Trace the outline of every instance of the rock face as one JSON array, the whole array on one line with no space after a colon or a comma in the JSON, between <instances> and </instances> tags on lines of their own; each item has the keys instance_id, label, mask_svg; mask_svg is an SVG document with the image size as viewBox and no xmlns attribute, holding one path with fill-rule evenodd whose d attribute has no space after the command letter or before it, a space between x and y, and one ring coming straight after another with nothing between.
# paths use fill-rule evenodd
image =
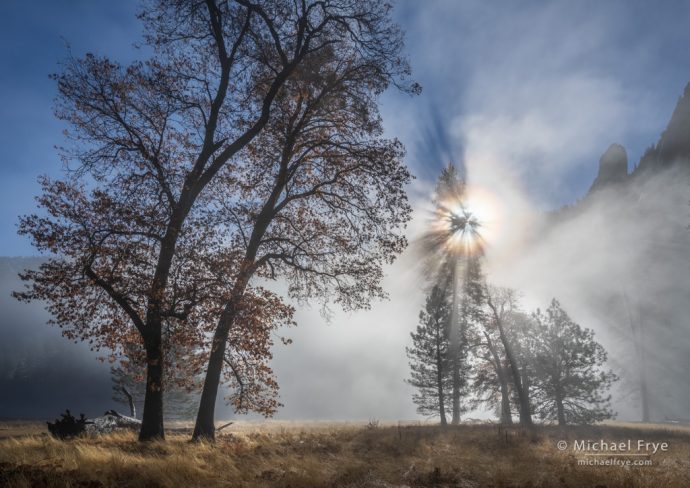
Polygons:
<instances>
[{"instance_id":1,"label":"rock face","mask_svg":"<svg viewBox=\"0 0 690 488\"><path fill-rule=\"evenodd\" d=\"M688 169L690 165L690 82L685 88L683 96L678 101L667 127L662 134L657 144L652 146L647 149L634 173L638 175L650 171L656 171L676 165Z\"/></svg>"},{"instance_id":2,"label":"rock face","mask_svg":"<svg viewBox=\"0 0 690 488\"><path fill-rule=\"evenodd\" d=\"M657 147L659 158L663 165L669 165L677 162L680 160L687 160L690 156L690 82L685 88L683 96L679 100L668 125L666 129L663 133Z\"/></svg>"},{"instance_id":3,"label":"rock face","mask_svg":"<svg viewBox=\"0 0 690 488\"><path fill-rule=\"evenodd\" d=\"M589 193L607 186L625 181L628 175L627 171L628 167L628 160L626 150L619 144L612 144L601 157L599 163L599 171Z\"/></svg>"},{"instance_id":4,"label":"rock face","mask_svg":"<svg viewBox=\"0 0 690 488\"><path fill-rule=\"evenodd\" d=\"M648 148L631 174L627 175L627 155L625 150L620 144L612 144L602 156L599 163L599 173L592 186L589 193L616 183L624 182L630 176L636 179L645 174L652 174L672 167L690 170L690 82L685 87L683 95L679 99L669 122L657 143Z\"/></svg>"}]
</instances>

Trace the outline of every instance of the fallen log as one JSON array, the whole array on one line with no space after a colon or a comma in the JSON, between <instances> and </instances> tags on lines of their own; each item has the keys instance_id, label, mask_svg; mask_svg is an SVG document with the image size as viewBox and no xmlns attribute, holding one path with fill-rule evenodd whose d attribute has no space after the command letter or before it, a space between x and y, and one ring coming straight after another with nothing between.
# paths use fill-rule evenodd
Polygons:
<instances>
[{"instance_id":1,"label":"fallen log","mask_svg":"<svg viewBox=\"0 0 690 488\"><path fill-rule=\"evenodd\" d=\"M133 417L122 415L114 410L110 410L100 417L89 419L89 422L85 428L86 433L91 434L101 434L113 432L119 430L129 430L138 431L141 426L141 421Z\"/></svg>"},{"instance_id":2,"label":"fallen log","mask_svg":"<svg viewBox=\"0 0 690 488\"><path fill-rule=\"evenodd\" d=\"M76 418L67 410L61 415L61 419L57 419L54 423L47 422L49 432L56 438L64 439L84 435L106 434L120 430L139 430L141 426L141 421L135 418L123 415L113 410L107 411L103 416L87 419L82 412L80 418Z\"/></svg>"}]
</instances>

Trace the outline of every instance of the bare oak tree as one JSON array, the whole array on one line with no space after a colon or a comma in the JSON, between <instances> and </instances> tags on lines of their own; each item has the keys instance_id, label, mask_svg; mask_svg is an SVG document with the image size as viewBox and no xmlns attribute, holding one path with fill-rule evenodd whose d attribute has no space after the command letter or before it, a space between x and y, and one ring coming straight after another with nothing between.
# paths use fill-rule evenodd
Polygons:
<instances>
[{"instance_id":1,"label":"bare oak tree","mask_svg":"<svg viewBox=\"0 0 690 488\"><path fill-rule=\"evenodd\" d=\"M232 338L242 361L232 363L242 381L242 399L257 393L260 385L276 387L266 363L272 327L291 321L291 308L265 289L248 285L252 272L275 259L298 270L304 266L297 253L283 252L278 227L260 267L252 257L267 228L267 214L254 214L251 246L237 246L237 233L228 234L227 212L214 219L211 211L229 202L245 202L250 212L260 208L240 190L254 186L241 161L257 161L256 151L278 133L277 120L289 120L279 114L298 91L294 82L288 96L283 89L302 65L312 66L300 74L332 83L331 74L318 71L324 55L355 72L359 66L367 88L354 94L378 92L409 74L407 64L399 57L402 41L385 5L357 0L322 2L291 1L153 0L145 2L140 15L152 57L126 66L92 54L68 60L62 72L54 77L59 88L55 114L68 124L69 146L62 151L68 170L63 180L42 179L41 213L22 218L19 231L30 236L38 249L53 255L39 270L23 273L30 287L16 296L25 300L44 300L66 336L117 352L137 334L146 353L147 379L140 440L163 438L164 329L172 340L212 350L212 369L226 358L216 347L205 344L220 315L223 339ZM407 178L396 170L400 148L360 148L361 159L372 158L370 164L344 166L343 173L329 173L321 193L311 175L320 173L315 163L297 166L312 169L279 176L271 202L280 202L285 211L300 212L299 198L309 192L333 209L339 205L337 194L328 197L327 180L367 172L372 166L381 171L391 170L396 184ZM380 241L382 251L372 261L389 259L388 250L401 247L400 239L388 242L375 221L357 237ZM393 191L379 203L390 206L396 221L405 221L405 203L394 185ZM263 303L274 313L258 324L249 312ZM246 149L272 119L273 132L250 151ZM294 272L296 287L309 294L309 280L301 281L304 270ZM381 130L374 110L366 120L365 130ZM369 110L371 97L361 102L352 97L342 101ZM331 268L319 276L338 281L341 271ZM371 289L381 272L371 277L357 275ZM367 199L372 186L356 187ZM313 239L311 246L323 245L324 239ZM370 255L348 253L353 260ZM223 270L235 270L231 281ZM304 228L301 232L309 236L315 229ZM335 151L344 151L333 138ZM403 204L402 214L391 207ZM341 214L338 226L349 218ZM261 405L269 411L276 404ZM361 266L362 274L373 266Z\"/></svg>"},{"instance_id":2,"label":"bare oak tree","mask_svg":"<svg viewBox=\"0 0 690 488\"><path fill-rule=\"evenodd\" d=\"M488 325L497 331L509 368L514 389L518 398L520 421L521 425L529 427L533 426L530 401L528 390L525 384L515 347L515 340L509 336L507 324L516 307L516 298L514 290L487 285L485 295L489 313Z\"/></svg>"},{"instance_id":3,"label":"bare oak tree","mask_svg":"<svg viewBox=\"0 0 690 488\"><path fill-rule=\"evenodd\" d=\"M511 390L510 370L506 360L497 330L485 327L482 331L482 335L475 353L478 360L474 367L475 371L473 385L473 389L477 395L477 404L486 404L498 410L501 424L512 425Z\"/></svg>"},{"instance_id":4,"label":"bare oak tree","mask_svg":"<svg viewBox=\"0 0 690 488\"><path fill-rule=\"evenodd\" d=\"M233 170L209 189L214 199L213 217L227 227L227 234L242 255L238 265L227 270L232 289L215 330L193 439L214 439L214 408L223 369L233 357L235 347L228 334L237 327L238 307L252 279L283 280L288 284L288 296L298 301L316 300L333 302L348 310L368 307L371 299L386 296L381 284L383 265L390 263L406 244L402 231L411 214L404 188L411 178L402 162L403 148L399 141L384 138L376 103L378 95L398 78L400 34L389 21L385 8L354 2L356 10L339 20L337 25L347 33L345 38L336 40L298 68L275 101L276 107L263 133L251 143L243 158L235 159ZM223 190L230 186L236 188L232 193ZM405 90L416 91L415 85Z\"/></svg>"}]
</instances>

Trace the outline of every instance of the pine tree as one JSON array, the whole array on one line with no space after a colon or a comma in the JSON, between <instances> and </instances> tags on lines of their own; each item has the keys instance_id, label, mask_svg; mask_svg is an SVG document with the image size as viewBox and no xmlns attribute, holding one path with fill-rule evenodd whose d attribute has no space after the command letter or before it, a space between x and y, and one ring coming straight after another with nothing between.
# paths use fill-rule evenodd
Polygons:
<instances>
[{"instance_id":1,"label":"pine tree","mask_svg":"<svg viewBox=\"0 0 690 488\"><path fill-rule=\"evenodd\" d=\"M437 183L433 202L436 208L436 216L429 230L421 240L426 258L427 273L435 283L449 283L451 302L451 312L449 332L449 351L451 375L451 384L452 424L459 423L461 414L467 407L462 400L468 386L469 364L469 346L481 301L481 273L480 258L482 249L480 236L478 230L480 223L464 206L466 183L453 165L449 164L441 173Z\"/></svg>"},{"instance_id":2,"label":"pine tree","mask_svg":"<svg viewBox=\"0 0 690 488\"><path fill-rule=\"evenodd\" d=\"M417 405L417 411L421 414L428 416L440 416L441 425L446 425L446 403L452 388L452 373L449 360L449 333L451 314L451 302L447 286L435 285L427 298L425 308L420 312L419 321L416 331L411 333L412 347L405 348L410 361L411 373L408 383L417 388L417 392L413 396L413 400Z\"/></svg>"},{"instance_id":3,"label":"pine tree","mask_svg":"<svg viewBox=\"0 0 690 488\"><path fill-rule=\"evenodd\" d=\"M535 329L533 336L534 360L535 375L532 386L535 410L541 419L557 420L559 425L591 423L613 417L608 391L612 383L618 379L613 372L601 369L607 358L606 350L594 339L594 332L573 322L555 298L545 313L538 310L533 314Z\"/></svg>"},{"instance_id":4,"label":"pine tree","mask_svg":"<svg viewBox=\"0 0 690 488\"><path fill-rule=\"evenodd\" d=\"M453 380L453 423L457 424L460 419L460 415L466 412L470 406L463 399L468 397L473 366L473 346L479 342L479 335L480 325L483 321L483 313L482 306L484 299L483 283L484 279L479 256L467 254L457 262L455 271L458 275L453 279L456 284L454 293L455 297L454 304L457 308L454 318L451 322L458 340L451 341L449 353Z\"/></svg>"}]
</instances>

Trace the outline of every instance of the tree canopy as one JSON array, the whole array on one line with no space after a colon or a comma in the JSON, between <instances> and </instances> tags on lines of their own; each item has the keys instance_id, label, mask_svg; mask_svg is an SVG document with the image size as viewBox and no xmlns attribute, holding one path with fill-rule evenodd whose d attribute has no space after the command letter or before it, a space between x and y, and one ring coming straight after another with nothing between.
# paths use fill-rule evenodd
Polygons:
<instances>
[{"instance_id":1,"label":"tree canopy","mask_svg":"<svg viewBox=\"0 0 690 488\"><path fill-rule=\"evenodd\" d=\"M226 328L224 342L232 342L232 356L221 358L238 395L230 399L240 411L253 408L269 415L276 407L276 382L267 364L274 328L292 323L292 307L272 292L247 278L260 267L262 277L273 277L279 271L290 280L290 295L304 298L332 283L344 307L366 302L365 295L382 296L380 267L405 245L398 230L410 216L402 188L410 176L401 164L402 148L397 141L383 141L375 97L392 84L412 94L420 88L409 80L409 65L402 56L403 34L391 19L388 4L360 0L327 1L144 1L140 15L151 57L125 65L95 54L69 58L54 79L58 88L55 114L68 125L66 146L61 150L67 169L62 179L41 179L40 212L21 219L20 233L30 235L36 248L52 256L40 269L22 274L30 288L15 295L23 300L44 300L66 336L121 354L126 344L138 341L146 352L147 380L141 439L163 438L163 392L169 340L206 355L216 345L211 341L216 325L231 302L234 320Z\"/></svg>"}]
</instances>

